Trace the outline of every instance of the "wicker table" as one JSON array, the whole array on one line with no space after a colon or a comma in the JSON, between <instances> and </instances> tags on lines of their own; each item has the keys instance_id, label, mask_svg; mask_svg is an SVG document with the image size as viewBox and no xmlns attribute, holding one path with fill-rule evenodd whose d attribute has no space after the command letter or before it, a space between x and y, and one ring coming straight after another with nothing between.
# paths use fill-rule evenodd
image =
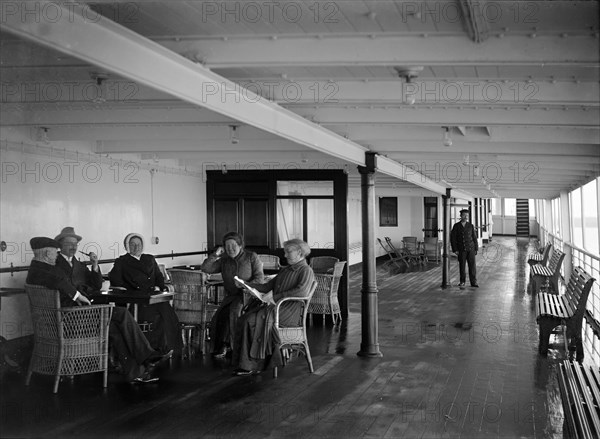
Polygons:
<instances>
[{"instance_id":1,"label":"wicker table","mask_svg":"<svg viewBox=\"0 0 600 439\"><path fill-rule=\"evenodd\" d=\"M105 293L95 293L90 296L94 304L99 304L114 303L118 305L133 305L133 316L136 321L138 320L138 305L141 304L150 305L158 303L171 301L175 293L169 292L157 292L154 294L150 294L129 290L110 290Z\"/></svg>"}]
</instances>

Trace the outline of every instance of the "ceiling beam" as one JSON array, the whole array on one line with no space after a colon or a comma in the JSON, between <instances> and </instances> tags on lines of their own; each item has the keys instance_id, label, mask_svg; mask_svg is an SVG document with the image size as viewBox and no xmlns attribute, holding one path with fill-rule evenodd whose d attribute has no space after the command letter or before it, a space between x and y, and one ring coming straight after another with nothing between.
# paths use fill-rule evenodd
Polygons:
<instances>
[{"instance_id":1,"label":"ceiling beam","mask_svg":"<svg viewBox=\"0 0 600 439\"><path fill-rule=\"evenodd\" d=\"M317 66L412 66L416 65L437 66L497 65L548 66L560 65L598 67L598 54L599 42L590 31L589 35L564 38L559 35L536 37L507 35L503 38L489 39L485 45L466 45L463 35L381 35L371 34L327 37L309 36L271 39L267 38L188 39L179 41L172 39L159 40L161 45L213 69L238 67Z\"/></svg>"},{"instance_id":2,"label":"ceiling beam","mask_svg":"<svg viewBox=\"0 0 600 439\"><path fill-rule=\"evenodd\" d=\"M86 19L79 8L67 8L63 5L52 3L53 7L61 10L58 18L51 19L45 14L7 14L0 23L1 29L78 58L113 73L167 93L178 98L316 150L359 165L365 165L365 148L315 124L253 93L243 93L239 86L201 66L195 64L164 47L101 16L94 22ZM382 172L401 179L407 179L405 166L387 159L382 161ZM422 176L414 179L415 184L438 193L444 193L446 188ZM51 3L43 1L42 6Z\"/></svg>"}]
</instances>

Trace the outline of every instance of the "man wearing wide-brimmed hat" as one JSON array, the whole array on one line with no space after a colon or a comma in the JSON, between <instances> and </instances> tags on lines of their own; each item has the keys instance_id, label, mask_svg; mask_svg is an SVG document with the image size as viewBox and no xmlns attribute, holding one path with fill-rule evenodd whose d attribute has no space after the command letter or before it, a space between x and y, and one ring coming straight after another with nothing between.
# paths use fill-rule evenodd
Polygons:
<instances>
[{"instance_id":1,"label":"man wearing wide-brimmed hat","mask_svg":"<svg viewBox=\"0 0 600 439\"><path fill-rule=\"evenodd\" d=\"M63 271L70 281L78 290L84 294L93 291L101 290L103 279L98 263L98 257L93 251L87 254L91 263L91 270L84 264L77 259L76 254L79 242L83 239L81 236L76 234L73 227L68 226L62 229L61 233L54 238L60 245L60 253L56 262L56 266Z\"/></svg>"},{"instance_id":2,"label":"man wearing wide-brimmed hat","mask_svg":"<svg viewBox=\"0 0 600 439\"><path fill-rule=\"evenodd\" d=\"M474 226L469 221L469 209L464 209L460 211L461 221L457 222L453 227L450 235L452 251L457 254L459 263L460 287L464 287L466 279L465 262L468 266L471 287L479 287L476 276L476 257L478 250L478 241Z\"/></svg>"}]
</instances>

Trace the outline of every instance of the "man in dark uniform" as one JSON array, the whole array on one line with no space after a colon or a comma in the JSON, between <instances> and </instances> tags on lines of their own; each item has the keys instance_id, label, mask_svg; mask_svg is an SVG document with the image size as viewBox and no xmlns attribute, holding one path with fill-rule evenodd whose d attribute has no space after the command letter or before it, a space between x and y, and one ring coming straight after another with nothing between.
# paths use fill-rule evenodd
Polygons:
<instances>
[{"instance_id":1,"label":"man in dark uniform","mask_svg":"<svg viewBox=\"0 0 600 439\"><path fill-rule=\"evenodd\" d=\"M472 287L479 287L476 276L476 257L478 250L478 241L474 226L469 221L469 212L466 208L460 211L461 221L454 224L450 236L452 252L457 254L459 263L460 281L460 287L464 287L466 279L465 266L465 261L468 265L470 283Z\"/></svg>"},{"instance_id":2,"label":"man in dark uniform","mask_svg":"<svg viewBox=\"0 0 600 439\"><path fill-rule=\"evenodd\" d=\"M152 371L157 363L170 357L170 353L165 356L161 355L151 347L132 316L125 308L114 307L109 328L109 335L110 343L123 367L123 371L131 381L143 383L154 382L159 379L152 376ZM61 305L66 307L80 305L85 306L91 304L89 300L78 287L74 286L67 274L55 265L58 257L57 249L62 247L57 241L47 237L35 237L30 240L31 247L34 253L34 257L29 268L26 283L34 285L39 285L58 290L60 294ZM84 265L81 270L90 272Z\"/></svg>"}]
</instances>

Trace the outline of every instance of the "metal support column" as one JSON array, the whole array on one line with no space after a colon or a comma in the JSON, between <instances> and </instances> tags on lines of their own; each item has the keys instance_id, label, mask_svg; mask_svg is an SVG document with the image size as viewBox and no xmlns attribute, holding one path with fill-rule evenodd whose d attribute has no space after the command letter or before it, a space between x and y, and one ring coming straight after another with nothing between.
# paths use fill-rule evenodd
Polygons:
<instances>
[{"instance_id":1,"label":"metal support column","mask_svg":"<svg viewBox=\"0 0 600 439\"><path fill-rule=\"evenodd\" d=\"M376 277L375 232L375 198L374 175L376 168L376 153L366 152L366 167L359 166L358 170L361 175L362 221L362 275L363 279L361 293L361 325L362 333L360 350L356 355L367 357L381 357L383 353L379 352L378 333L378 303Z\"/></svg>"},{"instance_id":2,"label":"metal support column","mask_svg":"<svg viewBox=\"0 0 600 439\"><path fill-rule=\"evenodd\" d=\"M442 195L443 207L443 232L442 230L443 240L442 273L442 283L441 288L445 289L450 286L448 281L449 267L449 257L448 253L449 239L449 228L450 206L451 188L446 188L446 196Z\"/></svg>"}]
</instances>

